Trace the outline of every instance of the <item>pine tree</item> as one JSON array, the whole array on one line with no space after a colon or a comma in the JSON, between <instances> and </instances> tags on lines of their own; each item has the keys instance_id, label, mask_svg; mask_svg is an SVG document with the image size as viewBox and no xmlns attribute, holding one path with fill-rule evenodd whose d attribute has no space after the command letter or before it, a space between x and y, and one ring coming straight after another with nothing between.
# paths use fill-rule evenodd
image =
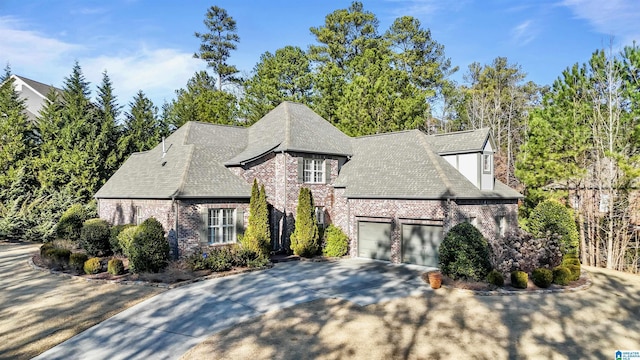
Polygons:
<instances>
[{"instance_id":1,"label":"pine tree","mask_svg":"<svg viewBox=\"0 0 640 360\"><path fill-rule=\"evenodd\" d=\"M98 88L98 97L97 101L98 109L99 132L95 142L96 150L101 160L99 176L100 178L100 184L104 183L117 169L120 165L122 161L117 150L117 142L120 135L120 130L117 122L122 107L117 103L117 99L113 92L113 88L112 83L106 71L103 74L102 84Z\"/></svg>"},{"instance_id":2,"label":"pine tree","mask_svg":"<svg viewBox=\"0 0 640 360\"><path fill-rule=\"evenodd\" d=\"M118 142L118 146L120 153L123 158L127 158L131 153L149 150L156 146L161 140L164 129L157 115L158 110L151 100L147 98L143 91L139 90L130 105L130 111L124 115L126 116L123 133Z\"/></svg>"},{"instance_id":3,"label":"pine tree","mask_svg":"<svg viewBox=\"0 0 640 360\"><path fill-rule=\"evenodd\" d=\"M295 229L290 238L291 242L291 248L295 255L306 257L310 257L316 255L319 249L319 237L317 221L315 216L314 209L313 197L310 189L302 187L299 194L297 211L296 216Z\"/></svg>"}]
</instances>

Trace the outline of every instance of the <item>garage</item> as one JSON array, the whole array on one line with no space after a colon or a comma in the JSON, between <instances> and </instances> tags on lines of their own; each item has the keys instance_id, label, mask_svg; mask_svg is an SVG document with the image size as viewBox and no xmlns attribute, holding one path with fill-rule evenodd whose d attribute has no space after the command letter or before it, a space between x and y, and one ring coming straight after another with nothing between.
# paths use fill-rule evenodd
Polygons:
<instances>
[{"instance_id":1,"label":"garage","mask_svg":"<svg viewBox=\"0 0 640 360\"><path fill-rule=\"evenodd\" d=\"M443 225L402 224L402 262L433 267L438 267L438 250L443 238Z\"/></svg>"},{"instance_id":2,"label":"garage","mask_svg":"<svg viewBox=\"0 0 640 360\"><path fill-rule=\"evenodd\" d=\"M380 222L358 221L358 257L385 260L390 261L391 245L391 239L392 223Z\"/></svg>"}]
</instances>

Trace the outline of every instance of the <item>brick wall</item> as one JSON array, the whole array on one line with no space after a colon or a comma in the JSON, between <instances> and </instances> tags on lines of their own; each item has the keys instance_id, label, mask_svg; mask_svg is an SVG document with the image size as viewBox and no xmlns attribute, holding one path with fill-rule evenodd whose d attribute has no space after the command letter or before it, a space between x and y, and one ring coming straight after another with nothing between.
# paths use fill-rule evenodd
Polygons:
<instances>
[{"instance_id":1,"label":"brick wall","mask_svg":"<svg viewBox=\"0 0 640 360\"><path fill-rule=\"evenodd\" d=\"M163 226L166 232L174 228L174 213L171 200L167 200L161 199L157 200L149 199L98 199L98 213L99 217L107 221L112 225L135 224L138 216L143 221L151 217L156 218ZM140 209L140 215L136 214L136 208Z\"/></svg>"}]
</instances>

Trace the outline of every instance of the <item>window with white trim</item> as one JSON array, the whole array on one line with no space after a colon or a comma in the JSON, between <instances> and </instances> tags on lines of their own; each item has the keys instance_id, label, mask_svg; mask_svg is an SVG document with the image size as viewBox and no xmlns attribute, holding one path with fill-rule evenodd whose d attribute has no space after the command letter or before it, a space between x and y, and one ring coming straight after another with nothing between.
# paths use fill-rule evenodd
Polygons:
<instances>
[{"instance_id":1,"label":"window with white trim","mask_svg":"<svg viewBox=\"0 0 640 360\"><path fill-rule=\"evenodd\" d=\"M315 207L315 215L318 227L320 228L324 228L325 226L325 211L324 207Z\"/></svg>"},{"instance_id":2,"label":"window with white trim","mask_svg":"<svg viewBox=\"0 0 640 360\"><path fill-rule=\"evenodd\" d=\"M135 210L135 215L136 225L139 225L144 221L141 208L140 206L136 206L134 212Z\"/></svg>"},{"instance_id":3,"label":"window with white trim","mask_svg":"<svg viewBox=\"0 0 640 360\"><path fill-rule=\"evenodd\" d=\"M505 216L500 216L496 218L497 231L499 236L505 236L507 228L507 221Z\"/></svg>"},{"instance_id":4,"label":"window with white trim","mask_svg":"<svg viewBox=\"0 0 640 360\"><path fill-rule=\"evenodd\" d=\"M235 242L235 223L234 219L235 213L235 209L208 209L207 240L210 245L231 243Z\"/></svg>"},{"instance_id":5,"label":"window with white trim","mask_svg":"<svg viewBox=\"0 0 640 360\"><path fill-rule=\"evenodd\" d=\"M490 154L483 154L483 173L487 174L490 173L491 173L492 167L491 160L492 162L492 155Z\"/></svg>"},{"instance_id":6,"label":"window with white trim","mask_svg":"<svg viewBox=\"0 0 640 360\"><path fill-rule=\"evenodd\" d=\"M303 183L324 183L324 159L317 159L305 158L303 161Z\"/></svg>"}]
</instances>

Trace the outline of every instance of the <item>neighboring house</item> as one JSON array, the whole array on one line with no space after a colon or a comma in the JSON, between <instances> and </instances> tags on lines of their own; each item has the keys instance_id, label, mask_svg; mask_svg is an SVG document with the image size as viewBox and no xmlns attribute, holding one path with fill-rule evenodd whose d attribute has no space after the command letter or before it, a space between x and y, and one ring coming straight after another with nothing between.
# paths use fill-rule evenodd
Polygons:
<instances>
[{"instance_id":1,"label":"neighboring house","mask_svg":"<svg viewBox=\"0 0 640 360\"><path fill-rule=\"evenodd\" d=\"M517 226L517 204L521 195L493 177L493 143L488 129L440 135L427 135L417 130L350 138L304 105L285 101L249 128L188 122L151 151L133 154L96 194L99 216L114 224L138 223L152 216L162 222L183 254L202 246L213 246L234 243L247 224L251 184L255 178L265 187L270 208L273 250L288 250L290 235L294 228L298 194L301 187L309 187L313 194L318 221L322 227L331 223L343 229L350 239L350 255L354 256L437 266L437 248L445 232L459 222L469 221L479 228L486 237L494 238Z\"/></svg>"},{"instance_id":2,"label":"neighboring house","mask_svg":"<svg viewBox=\"0 0 640 360\"><path fill-rule=\"evenodd\" d=\"M40 111L46 103L47 94L51 91L55 91L61 94L62 90L36 81L20 76L14 74L9 77L13 80L13 84L16 90L16 91L25 102L27 116L30 120L35 122L38 116Z\"/></svg>"}]
</instances>

